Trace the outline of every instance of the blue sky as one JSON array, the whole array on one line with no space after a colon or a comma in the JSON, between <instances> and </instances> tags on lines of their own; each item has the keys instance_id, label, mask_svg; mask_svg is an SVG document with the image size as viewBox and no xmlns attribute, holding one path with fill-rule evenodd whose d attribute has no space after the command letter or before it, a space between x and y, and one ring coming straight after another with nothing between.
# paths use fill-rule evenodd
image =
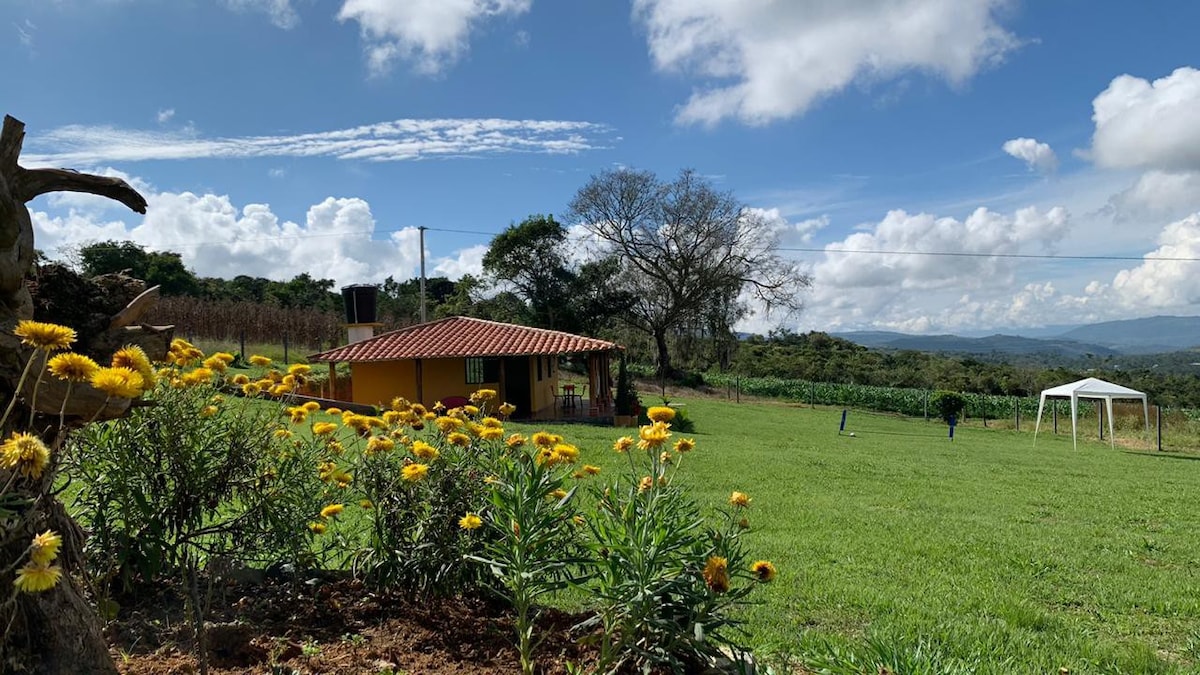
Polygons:
<instances>
[{"instance_id":1,"label":"blue sky","mask_svg":"<svg viewBox=\"0 0 1200 675\"><path fill-rule=\"evenodd\" d=\"M1200 6L1191 2L947 0L606 0L2 0L5 111L27 122L25 164L66 166L127 177L151 198L145 219L86 196L47 197L31 203L40 248L63 258L82 242L119 238L180 252L197 274L228 277L241 273L286 278L303 271L347 284L417 274L417 226L428 227L426 247L432 273L474 273L490 235L534 212L562 215L575 191L595 172L626 165L667 175L693 167L772 222L784 255L796 258L814 277L804 313L790 317L754 315L743 328L760 330L780 322L806 330L890 329L914 332L967 332L1167 314L1197 314L1200 306L1200 264L1137 257L1200 258L1200 72L1193 42ZM1133 257L1129 260L1046 260L1012 256L1050 254ZM978 257L925 256L917 252L967 252Z\"/></svg>"}]
</instances>

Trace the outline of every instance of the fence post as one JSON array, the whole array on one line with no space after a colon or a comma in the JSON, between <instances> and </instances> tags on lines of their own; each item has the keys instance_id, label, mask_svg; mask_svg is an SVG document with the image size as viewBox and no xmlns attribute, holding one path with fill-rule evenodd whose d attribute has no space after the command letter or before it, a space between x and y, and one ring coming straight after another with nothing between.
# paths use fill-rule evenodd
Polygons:
<instances>
[{"instance_id":1,"label":"fence post","mask_svg":"<svg viewBox=\"0 0 1200 675\"><path fill-rule=\"evenodd\" d=\"M1156 405L1156 416L1157 438L1157 448L1160 453L1163 449L1162 438L1162 430L1161 407L1160 405Z\"/></svg>"},{"instance_id":2,"label":"fence post","mask_svg":"<svg viewBox=\"0 0 1200 675\"><path fill-rule=\"evenodd\" d=\"M815 396L816 382L813 380L810 384L810 408L815 408Z\"/></svg>"},{"instance_id":3,"label":"fence post","mask_svg":"<svg viewBox=\"0 0 1200 675\"><path fill-rule=\"evenodd\" d=\"M245 331L243 328L240 332L240 354L243 360L246 358L245 337Z\"/></svg>"},{"instance_id":4,"label":"fence post","mask_svg":"<svg viewBox=\"0 0 1200 675\"><path fill-rule=\"evenodd\" d=\"M1053 433L1056 435L1058 432L1058 416L1057 412L1058 406L1057 400L1053 400L1052 403L1053 429Z\"/></svg>"},{"instance_id":5,"label":"fence post","mask_svg":"<svg viewBox=\"0 0 1200 675\"><path fill-rule=\"evenodd\" d=\"M1098 430L1099 440L1104 440L1104 406L1097 404L1096 406L1098 413Z\"/></svg>"},{"instance_id":6,"label":"fence post","mask_svg":"<svg viewBox=\"0 0 1200 675\"><path fill-rule=\"evenodd\" d=\"M1019 432L1020 430L1020 402L1018 397L1014 397L1014 404L1015 426L1015 430Z\"/></svg>"},{"instance_id":7,"label":"fence post","mask_svg":"<svg viewBox=\"0 0 1200 675\"><path fill-rule=\"evenodd\" d=\"M289 363L289 349L288 332L285 330L283 333L283 339L284 361L285 365Z\"/></svg>"},{"instance_id":8,"label":"fence post","mask_svg":"<svg viewBox=\"0 0 1200 675\"><path fill-rule=\"evenodd\" d=\"M927 423L929 419L929 412L928 408L929 398L929 393L927 389L923 391L924 419Z\"/></svg>"},{"instance_id":9,"label":"fence post","mask_svg":"<svg viewBox=\"0 0 1200 675\"><path fill-rule=\"evenodd\" d=\"M740 403L740 375L735 377L735 398L736 396L735 402Z\"/></svg>"}]
</instances>

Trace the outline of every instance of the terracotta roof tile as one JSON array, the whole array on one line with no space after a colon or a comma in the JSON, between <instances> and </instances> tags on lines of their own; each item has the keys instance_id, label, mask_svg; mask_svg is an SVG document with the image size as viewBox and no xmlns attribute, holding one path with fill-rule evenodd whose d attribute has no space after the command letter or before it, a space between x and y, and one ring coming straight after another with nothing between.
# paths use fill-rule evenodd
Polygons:
<instances>
[{"instance_id":1,"label":"terracotta roof tile","mask_svg":"<svg viewBox=\"0 0 1200 675\"><path fill-rule=\"evenodd\" d=\"M484 320L475 318L456 316L403 328L311 356L309 361L330 362L359 362L416 359L542 355L559 355L621 349L618 344L563 332Z\"/></svg>"}]
</instances>

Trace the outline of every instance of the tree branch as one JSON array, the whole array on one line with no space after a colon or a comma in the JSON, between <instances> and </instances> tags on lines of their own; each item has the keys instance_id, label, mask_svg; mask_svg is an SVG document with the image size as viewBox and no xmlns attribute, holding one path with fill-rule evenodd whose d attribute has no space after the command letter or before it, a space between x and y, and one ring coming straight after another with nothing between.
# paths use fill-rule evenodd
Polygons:
<instances>
[{"instance_id":1,"label":"tree branch","mask_svg":"<svg viewBox=\"0 0 1200 675\"><path fill-rule=\"evenodd\" d=\"M37 169L29 170L18 167L15 184L12 190L14 198L22 202L27 202L42 194L58 191L67 191L87 193L106 197L122 203L135 212L142 214L146 213L147 203L144 197L122 179L81 173L64 169Z\"/></svg>"}]
</instances>

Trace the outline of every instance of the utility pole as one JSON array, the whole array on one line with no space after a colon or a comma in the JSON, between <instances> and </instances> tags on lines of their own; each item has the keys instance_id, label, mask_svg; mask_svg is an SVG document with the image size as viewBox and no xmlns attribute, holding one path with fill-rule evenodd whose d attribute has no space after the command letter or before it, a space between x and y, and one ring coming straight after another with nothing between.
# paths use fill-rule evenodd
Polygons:
<instances>
[{"instance_id":1,"label":"utility pole","mask_svg":"<svg viewBox=\"0 0 1200 675\"><path fill-rule=\"evenodd\" d=\"M426 323L426 274L425 251L425 232L427 228L423 226L418 227L419 233L420 259L420 278L419 282L420 304L420 323Z\"/></svg>"}]
</instances>

